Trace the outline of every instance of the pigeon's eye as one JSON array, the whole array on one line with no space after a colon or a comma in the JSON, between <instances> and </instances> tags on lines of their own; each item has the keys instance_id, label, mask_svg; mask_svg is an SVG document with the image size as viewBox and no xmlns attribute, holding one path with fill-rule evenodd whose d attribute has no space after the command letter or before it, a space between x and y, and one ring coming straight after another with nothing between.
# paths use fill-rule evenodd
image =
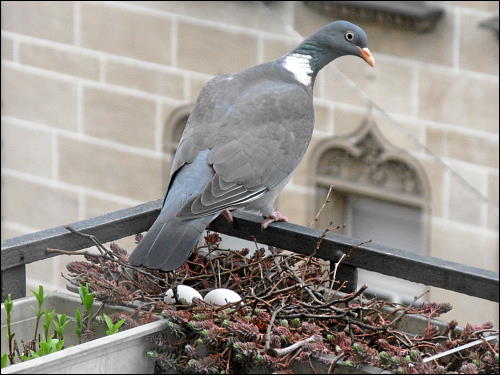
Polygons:
<instances>
[{"instance_id":1,"label":"pigeon's eye","mask_svg":"<svg viewBox=\"0 0 500 375\"><path fill-rule=\"evenodd\" d=\"M355 36L353 32L351 31L347 31L345 34L345 39L350 42L353 41L353 40Z\"/></svg>"}]
</instances>

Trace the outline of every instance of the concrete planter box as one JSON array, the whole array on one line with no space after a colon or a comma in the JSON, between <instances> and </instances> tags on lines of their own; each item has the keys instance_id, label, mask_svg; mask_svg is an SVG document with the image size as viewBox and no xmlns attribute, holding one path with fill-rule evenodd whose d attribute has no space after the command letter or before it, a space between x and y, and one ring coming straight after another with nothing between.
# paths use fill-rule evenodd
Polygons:
<instances>
[{"instance_id":1,"label":"concrete planter box","mask_svg":"<svg viewBox=\"0 0 500 375\"><path fill-rule=\"evenodd\" d=\"M66 329L64 338L66 349L42 357L8 366L2 370L2 374L27 373L101 373L153 373L154 361L145 357L145 352L154 346L147 338L154 333L161 331L166 328L167 321L161 320L147 324L108 336L104 332L104 326L97 329L95 340L80 344L74 330L74 322L70 323ZM37 304L35 297L25 297L14 301L11 325L17 341L20 345L21 340L28 341L32 338L35 324L35 319L32 307L36 308ZM46 300L44 308L53 309L59 314L64 313L73 320L76 308L81 307L79 297L73 294L59 293L53 293ZM5 309L2 303L1 318L1 330L2 338L1 353L8 353L8 344L6 338L6 322ZM100 311L108 314L119 311L132 311L127 308L119 306L106 306ZM94 312L98 309L101 303L97 301L94 305ZM40 323L39 332L42 328Z\"/></svg>"},{"instance_id":2,"label":"concrete planter box","mask_svg":"<svg viewBox=\"0 0 500 375\"><path fill-rule=\"evenodd\" d=\"M29 373L154 373L154 361L146 357L145 352L155 347L147 338L154 333L164 330L167 326L167 320L161 320L105 337L103 327L99 327L96 333L97 337L102 337L92 341L77 345L77 338L74 332L74 322L66 328L65 342L66 346L75 345L61 351L42 357L10 366L2 370L2 374ZM22 339L28 341L33 333L35 321L32 307L36 307L36 301L34 297L27 297L14 301L12 321L12 329L18 342ZM81 305L78 295L62 293L55 293L49 296L44 306L49 309L55 309L58 314L66 313L72 320L75 309ZM428 323L426 317L413 315L405 315L393 328L406 332L411 336L418 332L422 332ZM343 365L340 360L336 366L334 373L387 374L391 372L372 366L349 367ZM317 361L313 361L312 365L302 364L294 366L294 370L298 373L327 373L330 365ZM2 305L2 353L8 352L8 344L5 339L5 310ZM120 311L131 311L131 309L120 306L105 306L102 312L109 313ZM432 324L437 325L442 331L448 325L443 321L432 319ZM248 368L246 373L262 372L263 368L257 369ZM100 307L100 302L96 302L94 309ZM331 361L334 357L326 356Z\"/></svg>"}]
</instances>

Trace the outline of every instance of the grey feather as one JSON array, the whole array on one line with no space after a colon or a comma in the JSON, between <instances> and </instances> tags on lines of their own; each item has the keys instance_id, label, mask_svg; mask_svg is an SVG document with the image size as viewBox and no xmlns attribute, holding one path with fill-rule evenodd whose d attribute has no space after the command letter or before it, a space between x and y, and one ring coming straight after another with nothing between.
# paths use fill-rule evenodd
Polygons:
<instances>
[{"instance_id":1,"label":"grey feather","mask_svg":"<svg viewBox=\"0 0 500 375\"><path fill-rule=\"evenodd\" d=\"M193 162L180 168L171 186L165 199L159 216L146 235L138 245L129 258L129 264L167 271L178 268L185 262L196 245L204 229L215 216L209 216L201 217L194 220L188 220L176 217L177 212L194 196L200 193L213 176L213 170L207 165L208 149L199 153Z\"/></svg>"}]
</instances>

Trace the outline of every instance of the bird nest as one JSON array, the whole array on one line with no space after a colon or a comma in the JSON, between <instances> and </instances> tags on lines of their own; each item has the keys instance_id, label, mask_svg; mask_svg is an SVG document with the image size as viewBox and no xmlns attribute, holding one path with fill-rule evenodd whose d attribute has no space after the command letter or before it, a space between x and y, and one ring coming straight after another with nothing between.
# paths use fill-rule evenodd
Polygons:
<instances>
[{"instance_id":1,"label":"bird nest","mask_svg":"<svg viewBox=\"0 0 500 375\"><path fill-rule=\"evenodd\" d=\"M68 263L69 279L73 282L89 285L96 298L104 302L135 307L136 313L130 313L126 323L132 325L138 311L159 314L169 321L167 330L151 337L157 347L146 354L155 361L157 373L257 373L352 372L355 366L357 372L365 372L371 366L398 373L499 373L498 340L489 342L481 339L497 333L490 322L458 329L456 321L437 324L435 318L452 309L451 305L444 303L415 302L406 306L382 300L363 298L366 285L351 293L342 293L343 284L335 279L335 272L325 267L325 261L315 257L296 254L270 247L268 251L258 248L251 253L249 249L233 250L220 248L220 236L210 232L205 238L205 244L195 249L187 263L174 272L164 272L133 267L127 263L127 251L112 243L109 249L93 238L100 251L97 255L81 251L87 260ZM189 304L178 298L176 285L188 285L203 294L217 288L227 288L239 294L242 300L222 306L213 305L196 298ZM424 323L420 332L404 332L400 323L412 316L420 316ZM432 356L477 340L479 344L430 361ZM165 291L172 288L177 303L169 304L164 301Z\"/></svg>"}]
</instances>

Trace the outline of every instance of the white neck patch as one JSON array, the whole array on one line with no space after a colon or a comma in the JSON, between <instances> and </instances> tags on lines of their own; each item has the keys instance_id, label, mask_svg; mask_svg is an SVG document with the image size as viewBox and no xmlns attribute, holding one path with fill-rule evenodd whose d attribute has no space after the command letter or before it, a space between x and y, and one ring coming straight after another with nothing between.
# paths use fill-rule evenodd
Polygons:
<instances>
[{"instance_id":1,"label":"white neck patch","mask_svg":"<svg viewBox=\"0 0 500 375\"><path fill-rule=\"evenodd\" d=\"M308 55L304 55L295 53L286 56L283 62L283 67L287 70L291 72L297 80L306 86L309 86L311 82L311 75L313 72L309 63L312 57L313 56Z\"/></svg>"}]
</instances>

